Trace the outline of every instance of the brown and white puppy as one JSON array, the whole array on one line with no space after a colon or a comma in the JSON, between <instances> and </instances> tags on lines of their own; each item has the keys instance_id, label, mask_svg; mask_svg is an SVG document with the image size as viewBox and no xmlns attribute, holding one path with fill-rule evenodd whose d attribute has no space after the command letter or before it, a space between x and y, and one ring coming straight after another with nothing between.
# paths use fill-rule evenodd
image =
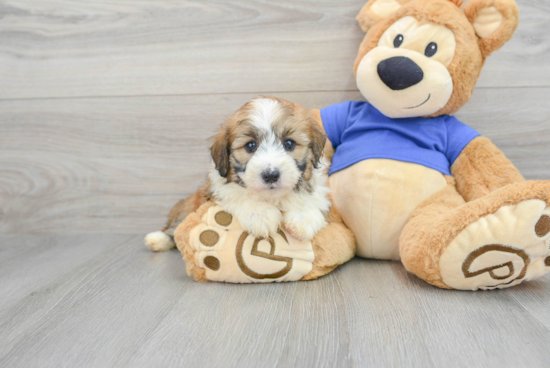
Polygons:
<instances>
[{"instance_id":1,"label":"brown and white puppy","mask_svg":"<svg viewBox=\"0 0 550 368\"><path fill-rule=\"evenodd\" d=\"M214 165L208 176L208 183L195 195L177 204L171 212L166 230L149 234L144 241L154 250L165 250L173 247L172 233L187 214L196 210L209 196L235 217L246 231L258 237L266 237L277 230L281 225L293 236L302 240L309 240L326 225L325 215L329 211L331 203L328 197L327 176L328 165L321 160L326 137L317 124L313 115L302 106L274 97L259 97L250 101L233 114L221 128L214 140L211 150Z\"/></svg>"}]
</instances>

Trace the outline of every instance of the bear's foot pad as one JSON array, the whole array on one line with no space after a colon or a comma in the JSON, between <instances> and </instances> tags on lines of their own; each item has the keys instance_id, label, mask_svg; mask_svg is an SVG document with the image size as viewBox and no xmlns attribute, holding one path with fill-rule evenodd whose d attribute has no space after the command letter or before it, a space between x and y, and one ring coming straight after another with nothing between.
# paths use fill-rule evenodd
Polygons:
<instances>
[{"instance_id":1,"label":"bear's foot pad","mask_svg":"<svg viewBox=\"0 0 550 368\"><path fill-rule=\"evenodd\" d=\"M440 259L440 269L443 283L453 288L467 290L506 288L541 276L550 271L550 209L543 200L527 200L516 205L503 207L493 214L488 215L467 226L446 248Z\"/></svg>"},{"instance_id":2,"label":"bear's foot pad","mask_svg":"<svg viewBox=\"0 0 550 368\"><path fill-rule=\"evenodd\" d=\"M203 215L199 224L190 231L189 245L193 250L193 259L197 266L205 270L205 277L210 281L215 281L237 283L257 283L291 281L297 281L310 272L315 258L311 242L303 242L291 237L287 232L280 230L266 238L257 238L247 233L233 217L219 206L213 206Z\"/></svg>"}]
</instances>

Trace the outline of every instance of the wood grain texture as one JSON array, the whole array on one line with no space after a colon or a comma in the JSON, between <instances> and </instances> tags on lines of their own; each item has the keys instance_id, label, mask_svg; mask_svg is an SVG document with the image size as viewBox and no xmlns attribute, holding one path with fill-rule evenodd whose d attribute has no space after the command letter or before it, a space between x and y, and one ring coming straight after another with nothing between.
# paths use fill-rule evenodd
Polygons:
<instances>
[{"instance_id":1,"label":"wood grain texture","mask_svg":"<svg viewBox=\"0 0 550 368\"><path fill-rule=\"evenodd\" d=\"M216 367L457 367L547 367L550 360L550 336L547 305L550 301L549 276L504 291L471 293L436 289L406 273L400 263L356 259L327 276L315 281L280 284L246 285L196 283L186 276L179 252L153 253L143 247L140 237L116 235L0 235L0 289L4 291L0 304L0 367Z\"/></svg>"},{"instance_id":2,"label":"wood grain texture","mask_svg":"<svg viewBox=\"0 0 550 368\"><path fill-rule=\"evenodd\" d=\"M317 281L270 285L197 284L187 277L179 252L152 253L142 245L143 233L160 228L173 203L197 189L209 167L208 139L220 123L247 100L259 94L273 94L317 108L351 99L361 101L351 69L362 35L353 18L366 0L239 0L235 1L107 0L0 0L0 367L280 367L291 366L316 367L549 367L550 358L550 276L503 291L470 293L436 289L406 272L400 263L354 260ZM546 0L518 0L522 22L513 40L488 60L471 102L457 116L494 141L529 179L548 179L550 146L550 71L546 61L550 55L550 3Z\"/></svg>"},{"instance_id":3,"label":"wood grain texture","mask_svg":"<svg viewBox=\"0 0 550 368\"><path fill-rule=\"evenodd\" d=\"M69 233L96 232L133 234L161 228L171 205L195 191L203 180L209 167L209 138L228 115L255 95L249 94L230 94L210 96L186 96L0 101L0 221L0 233ZM492 139L529 179L549 179L550 171L546 158L550 153L550 107L547 103L549 88L510 89L478 89L469 104L458 114L459 118ZM321 107L350 99L361 100L359 92L318 92L314 93L286 93L279 96L314 107Z\"/></svg>"},{"instance_id":4,"label":"wood grain texture","mask_svg":"<svg viewBox=\"0 0 550 368\"><path fill-rule=\"evenodd\" d=\"M227 1L70 0L1 0L0 8L0 99L64 97L247 93L357 90L351 68L363 35L354 19L365 0L288 0L276 1L250 0ZM478 87L550 86L547 61L550 56L550 6L546 0L517 0L521 13L521 24L513 40L488 60Z\"/></svg>"}]
</instances>

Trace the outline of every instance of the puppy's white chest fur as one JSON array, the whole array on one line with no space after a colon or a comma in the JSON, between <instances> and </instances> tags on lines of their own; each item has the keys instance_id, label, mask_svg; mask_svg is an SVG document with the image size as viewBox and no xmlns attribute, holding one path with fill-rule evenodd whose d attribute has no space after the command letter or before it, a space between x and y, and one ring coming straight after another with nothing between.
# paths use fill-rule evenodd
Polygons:
<instances>
[{"instance_id":1,"label":"puppy's white chest fur","mask_svg":"<svg viewBox=\"0 0 550 368\"><path fill-rule=\"evenodd\" d=\"M209 175L215 200L228 212L235 216L244 229L253 235L259 237L268 237L270 233L275 233L280 226L284 227L291 235L300 240L310 240L323 228L327 225L326 214L330 209L331 203L328 197L329 189L327 185L327 177L325 167L314 170L310 183L312 190L308 191L303 188L292 190L282 195L276 191L265 190L258 192L254 192L235 183L228 183L226 179L220 176L217 170L212 170Z\"/></svg>"}]
</instances>

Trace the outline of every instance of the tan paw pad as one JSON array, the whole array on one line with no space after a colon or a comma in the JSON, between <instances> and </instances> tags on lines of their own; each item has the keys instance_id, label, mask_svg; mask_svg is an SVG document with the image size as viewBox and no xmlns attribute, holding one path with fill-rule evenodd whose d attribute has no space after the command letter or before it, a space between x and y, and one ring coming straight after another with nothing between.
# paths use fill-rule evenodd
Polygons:
<instances>
[{"instance_id":1,"label":"tan paw pad","mask_svg":"<svg viewBox=\"0 0 550 368\"><path fill-rule=\"evenodd\" d=\"M243 230L239 223L219 206L215 206L210 208L201 219L201 223L191 230L189 245L195 250L194 255L197 265L205 270L205 275L208 280L217 281L239 283L294 281L298 280L311 271L314 258L315 258L311 242L303 242L293 238L287 233L281 230L271 235L266 239L254 237Z\"/></svg>"},{"instance_id":2,"label":"tan paw pad","mask_svg":"<svg viewBox=\"0 0 550 368\"><path fill-rule=\"evenodd\" d=\"M220 237L216 231L212 230L208 229L210 230L205 230L200 234L199 239L202 245L210 247L215 246L218 242L220 238Z\"/></svg>"},{"instance_id":3,"label":"tan paw pad","mask_svg":"<svg viewBox=\"0 0 550 368\"><path fill-rule=\"evenodd\" d=\"M550 231L550 216L546 215L543 215L539 220L535 226L535 231L537 235L537 236L542 237L546 236Z\"/></svg>"},{"instance_id":4,"label":"tan paw pad","mask_svg":"<svg viewBox=\"0 0 550 368\"><path fill-rule=\"evenodd\" d=\"M206 267L214 271L215 271L219 270L220 266L220 262L216 257L212 256L206 256L203 260L204 263Z\"/></svg>"},{"instance_id":5,"label":"tan paw pad","mask_svg":"<svg viewBox=\"0 0 550 368\"><path fill-rule=\"evenodd\" d=\"M233 220L233 216L228 213L224 211L219 211L221 212L217 212L214 216L214 219L217 224L221 226L226 227L230 226Z\"/></svg>"},{"instance_id":6,"label":"tan paw pad","mask_svg":"<svg viewBox=\"0 0 550 368\"><path fill-rule=\"evenodd\" d=\"M452 288L468 290L506 288L543 275L550 270L547 260L550 256L548 241L550 237L550 211L546 206L546 202L539 200L528 200L513 206L506 206L501 208L493 214L488 215L469 225L450 243L443 253L440 259L440 270L443 282Z\"/></svg>"}]
</instances>

